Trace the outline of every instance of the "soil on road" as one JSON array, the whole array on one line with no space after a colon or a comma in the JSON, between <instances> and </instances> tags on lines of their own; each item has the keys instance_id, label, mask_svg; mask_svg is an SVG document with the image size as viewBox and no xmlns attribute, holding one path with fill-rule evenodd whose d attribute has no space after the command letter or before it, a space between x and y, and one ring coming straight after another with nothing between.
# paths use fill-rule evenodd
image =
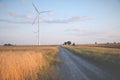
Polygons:
<instances>
[{"instance_id":1,"label":"soil on road","mask_svg":"<svg viewBox=\"0 0 120 80\"><path fill-rule=\"evenodd\" d=\"M59 72L60 80L117 80L119 79L115 79L117 78L115 77L108 72L96 65L92 63L87 60L86 60L81 57L76 55L64 48L60 47L59 46L60 50L59 53L59 57L62 62L59 66Z\"/></svg>"}]
</instances>

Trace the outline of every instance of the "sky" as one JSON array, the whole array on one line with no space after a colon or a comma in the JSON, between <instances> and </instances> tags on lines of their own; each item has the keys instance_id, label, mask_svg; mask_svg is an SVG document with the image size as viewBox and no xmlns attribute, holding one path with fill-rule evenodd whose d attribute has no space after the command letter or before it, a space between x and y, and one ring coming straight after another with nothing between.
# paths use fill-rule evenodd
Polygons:
<instances>
[{"instance_id":1,"label":"sky","mask_svg":"<svg viewBox=\"0 0 120 80\"><path fill-rule=\"evenodd\" d=\"M77 44L91 44L96 42L100 43L115 42L120 42L120 0L0 0L0 45L4 44L9 43L17 45L35 45L37 44L38 28L38 14L35 9L33 5L34 4L39 11L40 13L41 11L39 18L40 19L39 26L40 35L39 42L40 40L40 45L46 45L61 44L67 41L75 42ZM43 12L46 11L48 12Z\"/></svg>"}]
</instances>

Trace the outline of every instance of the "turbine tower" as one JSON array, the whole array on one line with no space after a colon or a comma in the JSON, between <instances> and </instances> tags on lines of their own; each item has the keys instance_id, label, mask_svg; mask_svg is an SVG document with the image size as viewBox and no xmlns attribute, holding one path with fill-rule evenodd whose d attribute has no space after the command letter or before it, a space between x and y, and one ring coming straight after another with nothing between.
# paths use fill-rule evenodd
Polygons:
<instances>
[{"instance_id":1,"label":"turbine tower","mask_svg":"<svg viewBox=\"0 0 120 80\"><path fill-rule=\"evenodd\" d=\"M33 22L34 25L35 20L38 19L38 32L37 30L38 34L38 38L37 36L38 41L37 39L38 43L38 47L39 45L39 18L41 13L47 13L52 11L42 11L40 12L36 7L33 2L32 4L35 9L37 13L37 15L34 21Z\"/></svg>"}]
</instances>

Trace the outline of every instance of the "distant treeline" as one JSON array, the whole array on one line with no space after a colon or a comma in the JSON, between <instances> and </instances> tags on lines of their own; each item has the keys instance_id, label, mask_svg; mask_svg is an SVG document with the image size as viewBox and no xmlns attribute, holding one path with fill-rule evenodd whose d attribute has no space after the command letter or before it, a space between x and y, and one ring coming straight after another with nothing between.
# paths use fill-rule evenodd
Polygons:
<instances>
[{"instance_id":1,"label":"distant treeline","mask_svg":"<svg viewBox=\"0 0 120 80\"><path fill-rule=\"evenodd\" d=\"M75 45L74 41L73 43L70 41L66 41L68 42L64 42L63 45L71 45L75 46Z\"/></svg>"},{"instance_id":2,"label":"distant treeline","mask_svg":"<svg viewBox=\"0 0 120 80\"><path fill-rule=\"evenodd\" d=\"M13 44L7 43L9 44L4 44L4 46L13 46Z\"/></svg>"}]
</instances>

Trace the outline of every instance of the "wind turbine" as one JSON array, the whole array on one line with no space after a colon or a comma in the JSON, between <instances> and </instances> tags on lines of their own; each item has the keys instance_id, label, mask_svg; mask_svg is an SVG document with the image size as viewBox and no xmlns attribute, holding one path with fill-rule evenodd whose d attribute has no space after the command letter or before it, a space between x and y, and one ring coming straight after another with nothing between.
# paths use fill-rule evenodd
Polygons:
<instances>
[{"instance_id":1,"label":"wind turbine","mask_svg":"<svg viewBox=\"0 0 120 80\"><path fill-rule=\"evenodd\" d=\"M33 22L34 25L35 20L38 19L38 47L39 45L39 18L41 13L47 13L52 11L42 11L40 12L36 7L33 2L32 4L35 9L37 13L37 15Z\"/></svg>"}]
</instances>

